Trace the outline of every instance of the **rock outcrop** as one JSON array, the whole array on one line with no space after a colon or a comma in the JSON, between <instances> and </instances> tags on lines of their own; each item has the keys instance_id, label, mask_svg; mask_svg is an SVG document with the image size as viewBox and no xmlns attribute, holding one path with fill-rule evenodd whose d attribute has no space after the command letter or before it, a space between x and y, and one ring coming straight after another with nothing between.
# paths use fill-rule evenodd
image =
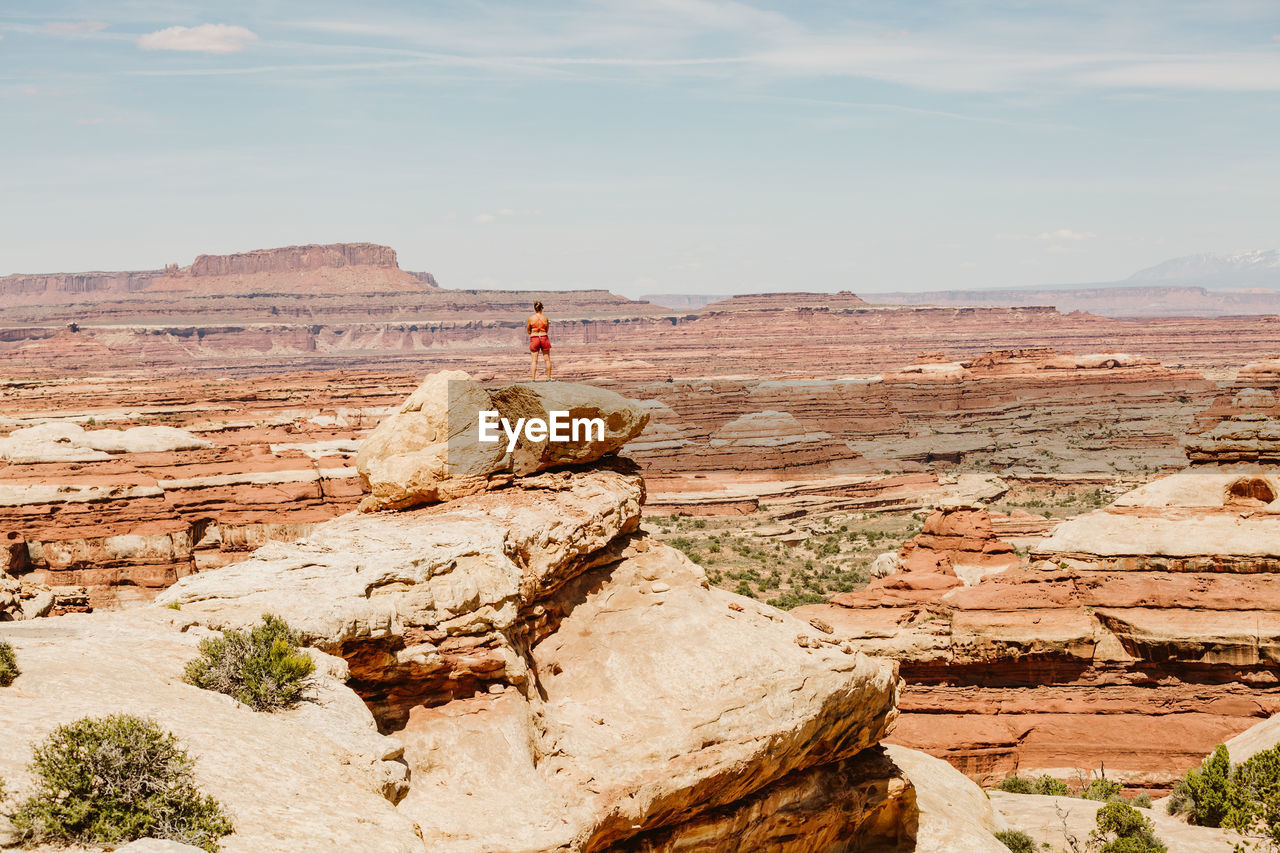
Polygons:
<instances>
[{"instance_id":1,"label":"rock outcrop","mask_svg":"<svg viewBox=\"0 0 1280 853\"><path fill-rule=\"evenodd\" d=\"M383 727L404 741L415 787L399 808L420 825L432 850L600 849L689 821L709 809L723 810L797 772L852 758L878 741L893 723L896 679L891 668L824 641L810 627L764 605L707 587L703 572L674 550L634 535L644 486L634 474L600 468L585 472L551 472L524 478L517 487L479 494L420 510L347 516L323 526L297 545L267 546L244 563L185 579L159 598L212 628L246 624L263 612L280 613L310 642L347 660L353 685L367 699ZM443 749L454 758L443 765L433 757Z\"/></svg>"},{"instance_id":2,"label":"rock outcrop","mask_svg":"<svg viewBox=\"0 0 1280 853\"><path fill-rule=\"evenodd\" d=\"M926 518L921 533L904 545L898 555L902 573L950 574L971 587L984 576L1016 567L1020 561L1012 546L995 536L990 515L983 506L962 504L937 507Z\"/></svg>"},{"instance_id":3,"label":"rock outcrop","mask_svg":"<svg viewBox=\"0 0 1280 853\"><path fill-rule=\"evenodd\" d=\"M1256 447L1275 427L1261 420L1236 418L1220 429L1207 430L1188 446L1196 464L1125 493L1109 506L1063 521L1032 548L1026 566L1012 566L965 587L942 571L929 571L937 560L928 555L921 583L907 570L873 582L865 591L833 597L829 604L797 610L821 619L860 650L898 658L906 683L896 741L943 756L975 778L993 782L1015 770L1027 776L1046 772L1067 780L1105 764L1108 774L1135 788L1163 789L1216 744L1279 711L1280 607L1267 578L1280 569L1280 480L1275 466L1238 463L1242 447ZM1249 441L1223 440L1249 423ZM1005 548L1001 559L1017 561Z\"/></svg>"},{"instance_id":4,"label":"rock outcrop","mask_svg":"<svg viewBox=\"0 0 1280 853\"><path fill-rule=\"evenodd\" d=\"M345 243L341 244L295 246L273 249L265 249L226 255L198 255L190 268L190 274L195 277L247 275L266 273L284 273L356 266L380 267L398 269L396 254L390 247L366 243Z\"/></svg>"},{"instance_id":5,"label":"rock outcrop","mask_svg":"<svg viewBox=\"0 0 1280 853\"><path fill-rule=\"evenodd\" d=\"M126 429L86 429L71 420L52 420L40 402L28 402L4 425L16 428L0 441L0 537L9 555L9 572L29 583L53 587L87 587L93 606L107 607L144 601L183 575L238 559L266 541L297 538L319 523L354 508L363 492L356 471L349 464L362 416L357 410L315 407L306 411L308 391L303 383L288 379L246 392L227 383L187 383L185 392L196 400L164 409L149 400L119 400L115 407L98 402L74 418L92 423L95 416Z\"/></svg>"},{"instance_id":6,"label":"rock outcrop","mask_svg":"<svg viewBox=\"0 0 1280 853\"><path fill-rule=\"evenodd\" d=\"M195 760L195 776L201 788L218 799L231 816L237 831L220 842L226 853L297 850L418 852L423 849L411 821L393 807L409 785L400 742L378 734L370 712L344 683L347 668L341 660L312 651L318 666L308 702L290 711L262 714L223 695L182 683L183 666L196 656L198 641L210 633L174 611L149 609L122 613L79 615L0 624L0 636L15 648L22 674L8 687L0 689L0 720L5 746L0 752L0 772L9 794L20 798L28 792L30 748L59 725L84 717L128 712L149 718L175 733ZM9 847L5 823L0 817L0 846Z\"/></svg>"},{"instance_id":7,"label":"rock outcrop","mask_svg":"<svg viewBox=\"0 0 1280 853\"><path fill-rule=\"evenodd\" d=\"M679 552L638 532L645 485L624 460L601 460L517 477L508 484L406 512L353 513L320 525L299 543L270 543L241 563L183 578L148 608L0 627L18 651L24 674L0 695L0 722L12 733L0 769L19 794L28 782L21 755L56 723L85 714L124 710L145 714L175 731L196 757L198 781L225 804L238 830L222 842L225 850L363 849L421 851L755 851L836 853L853 849L998 851L995 819L976 788L920 754L877 747L894 725L899 684L893 664L866 657L813 625L756 601L710 587L702 570ZM179 683L182 666L208 631L250 625L264 613L280 614L293 626L321 665L312 701L282 714L256 714L228 699ZM965 816L947 815L943 803L964 804ZM550 385L536 400L563 400Z\"/></svg>"},{"instance_id":8,"label":"rock outcrop","mask_svg":"<svg viewBox=\"0 0 1280 853\"><path fill-rule=\"evenodd\" d=\"M112 455L126 453L157 453L210 448L213 444L186 431L168 426L138 426L127 430L99 429L86 431L76 423L51 422L15 430L0 440L0 459L12 464L58 462L90 462L110 459Z\"/></svg>"},{"instance_id":9,"label":"rock outcrop","mask_svg":"<svg viewBox=\"0 0 1280 853\"><path fill-rule=\"evenodd\" d=\"M513 385L489 391L462 371L445 371L430 375L392 416L384 420L362 445L355 464L371 494L360 504L363 511L395 509L448 500L511 482L512 477L525 476L558 466L592 462L616 451L644 428L649 414L614 392L572 383ZM562 413L566 440L551 441L552 412ZM518 431L531 420L544 424L539 438L526 428L511 441L504 430ZM497 413L488 429L493 441L481 440L481 420L485 412ZM595 421L600 429L587 424L580 421Z\"/></svg>"},{"instance_id":10,"label":"rock outcrop","mask_svg":"<svg viewBox=\"0 0 1280 853\"><path fill-rule=\"evenodd\" d=\"M1254 463L1272 465L1280 464L1280 423L1270 416L1259 412L1242 412L1223 420L1208 430L1189 437L1185 443L1188 458L1193 464ZM1238 405L1252 408L1249 395L1237 395ZM1266 408L1272 408L1274 402L1269 399L1265 401Z\"/></svg>"}]
</instances>

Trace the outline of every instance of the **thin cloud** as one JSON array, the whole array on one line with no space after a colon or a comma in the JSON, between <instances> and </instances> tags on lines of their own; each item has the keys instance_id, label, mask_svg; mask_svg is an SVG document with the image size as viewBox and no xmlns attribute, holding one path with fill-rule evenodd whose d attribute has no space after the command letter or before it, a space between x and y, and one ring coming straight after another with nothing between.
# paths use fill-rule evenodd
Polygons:
<instances>
[{"instance_id":1,"label":"thin cloud","mask_svg":"<svg viewBox=\"0 0 1280 853\"><path fill-rule=\"evenodd\" d=\"M146 69L168 75L227 73L246 75L300 72L370 72L419 64L468 76L616 79L634 76L647 81L660 74L670 78L772 80L829 78L875 80L931 92L997 93L1066 91L1155 92L1180 91L1280 91L1280 54L1267 45L1207 48L1187 33L1201 18L1177 21L1181 35L1123 41L1098 37L1106 22L1091 24L1036 20L1020 25L981 19L945 34L851 21L823 28L781 13L730 0L615 0L577 5L572 11L536 12L521 4L469 4L425 20L420 16L290 22L295 29L342 35L343 44L304 41L272 42L273 55L297 59L310 52L313 60L236 68ZM259 37L243 27L207 24L192 28L172 27L137 39L142 48L230 53L243 49ZM313 61L364 52L366 61ZM982 117L935 111L941 117L985 121ZM382 53L407 60L403 63L370 61ZM896 109L867 104L863 108Z\"/></svg>"},{"instance_id":2,"label":"thin cloud","mask_svg":"<svg viewBox=\"0 0 1280 853\"><path fill-rule=\"evenodd\" d=\"M1089 232L1079 232L1069 229L1061 229L1051 232L1043 232L1035 236L1037 240L1041 240L1064 241L1081 241L1095 238L1097 235Z\"/></svg>"},{"instance_id":3,"label":"thin cloud","mask_svg":"<svg viewBox=\"0 0 1280 853\"><path fill-rule=\"evenodd\" d=\"M485 213L477 215L473 218L473 223L483 225L495 222L497 218L495 215Z\"/></svg>"},{"instance_id":4,"label":"thin cloud","mask_svg":"<svg viewBox=\"0 0 1280 853\"><path fill-rule=\"evenodd\" d=\"M102 31L108 27L107 22L97 21L52 21L44 24L44 30L50 34L64 36L87 35Z\"/></svg>"},{"instance_id":5,"label":"thin cloud","mask_svg":"<svg viewBox=\"0 0 1280 853\"><path fill-rule=\"evenodd\" d=\"M202 24L194 27L174 26L141 36L137 40L137 46L143 50L161 50L218 54L227 54L241 51L249 44L260 39L255 33L244 27L224 24Z\"/></svg>"}]
</instances>

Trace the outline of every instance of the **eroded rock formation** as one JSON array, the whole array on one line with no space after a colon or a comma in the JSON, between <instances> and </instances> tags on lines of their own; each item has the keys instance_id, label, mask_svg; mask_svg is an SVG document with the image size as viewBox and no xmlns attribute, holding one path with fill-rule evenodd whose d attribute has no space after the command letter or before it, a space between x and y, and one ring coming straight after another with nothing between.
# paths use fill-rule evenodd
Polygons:
<instances>
[{"instance_id":1,"label":"eroded rock formation","mask_svg":"<svg viewBox=\"0 0 1280 853\"><path fill-rule=\"evenodd\" d=\"M195 277L242 275L304 271L355 266L366 266L399 269L395 251L389 247L366 243L345 243L343 244L296 246L274 249L266 249L226 255L198 255L190 268L190 274Z\"/></svg>"},{"instance_id":2,"label":"eroded rock formation","mask_svg":"<svg viewBox=\"0 0 1280 853\"><path fill-rule=\"evenodd\" d=\"M908 571L873 582L869 589L798 611L821 619L863 651L897 657L907 683L896 740L946 757L975 778L993 781L1013 771L1070 779L1105 764L1108 774L1136 788L1167 786L1214 745L1279 711L1280 608L1270 591L1270 576L1280 568L1280 481L1275 466L1238 461L1265 458L1274 424L1242 414L1191 439L1188 452L1195 464L1126 493L1109 506L1063 522L1034 547L1025 566L1007 569L964 588L941 572L923 576L933 583L912 583Z\"/></svg>"},{"instance_id":3,"label":"eroded rock formation","mask_svg":"<svg viewBox=\"0 0 1280 853\"><path fill-rule=\"evenodd\" d=\"M148 608L0 627L22 660L23 675L0 695L0 719L11 736L0 769L19 795L27 782L24 749L58 723L79 715L124 710L146 714L177 733L197 756L198 779L228 807L238 831L223 841L226 850L599 851L754 851L835 853L852 849L1000 851L990 832L1001 824L974 786L921 755L876 746L894 725L899 682L893 664L866 657L818 627L753 600L709 587L698 565L637 531L645 485L629 464L617 461L580 464L513 479L508 485L410 511L349 514L319 526L300 542L269 544L241 563L182 579ZM322 670L314 701L286 714L255 714L225 698L178 683L178 673L205 631L253 623L266 611L284 616L315 651Z\"/></svg>"}]
</instances>

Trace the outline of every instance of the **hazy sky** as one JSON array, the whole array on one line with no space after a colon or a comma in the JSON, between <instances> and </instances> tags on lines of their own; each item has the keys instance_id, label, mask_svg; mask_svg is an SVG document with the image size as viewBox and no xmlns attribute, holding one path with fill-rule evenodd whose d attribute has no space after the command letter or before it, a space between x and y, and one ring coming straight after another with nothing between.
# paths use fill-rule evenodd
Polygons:
<instances>
[{"instance_id":1,"label":"hazy sky","mask_svg":"<svg viewBox=\"0 0 1280 853\"><path fill-rule=\"evenodd\" d=\"M450 287L605 287L624 293L929 289L1111 280L1172 256L1280 246L1280 0L1012 2L724 2L720 0L585 0L581 2L219 2L6 0L0 10L0 273L148 268L214 253L310 242L371 241L393 245L406 269L429 270Z\"/></svg>"}]
</instances>

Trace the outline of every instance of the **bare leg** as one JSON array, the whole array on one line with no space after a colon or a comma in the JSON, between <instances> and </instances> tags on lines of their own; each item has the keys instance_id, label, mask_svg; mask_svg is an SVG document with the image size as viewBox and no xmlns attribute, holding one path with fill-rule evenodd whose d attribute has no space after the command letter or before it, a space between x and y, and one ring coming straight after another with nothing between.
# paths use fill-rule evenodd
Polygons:
<instances>
[{"instance_id":1,"label":"bare leg","mask_svg":"<svg viewBox=\"0 0 1280 853\"><path fill-rule=\"evenodd\" d=\"M546 380L551 382L552 376L552 371L551 354L549 350L544 353L545 357L546 371Z\"/></svg>"},{"instance_id":2,"label":"bare leg","mask_svg":"<svg viewBox=\"0 0 1280 853\"><path fill-rule=\"evenodd\" d=\"M536 381L537 376L539 351L534 351L531 355L532 374L531 381Z\"/></svg>"}]
</instances>

